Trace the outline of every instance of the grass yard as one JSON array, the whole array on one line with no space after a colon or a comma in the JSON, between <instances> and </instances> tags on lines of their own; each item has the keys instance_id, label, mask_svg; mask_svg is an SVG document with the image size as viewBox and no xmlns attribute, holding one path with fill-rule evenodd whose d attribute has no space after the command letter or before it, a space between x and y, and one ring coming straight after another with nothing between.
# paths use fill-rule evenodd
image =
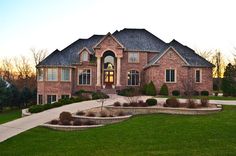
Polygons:
<instances>
[{"instance_id":1,"label":"grass yard","mask_svg":"<svg viewBox=\"0 0 236 156\"><path fill-rule=\"evenodd\" d=\"M217 96L207 96L209 100L236 100L236 97L231 97ZM167 98L172 97L174 96L169 96L158 95L155 97L163 98ZM203 96L194 96L191 98L195 99L199 99ZM186 99L186 97L182 96L176 96L174 97L179 98Z\"/></svg>"},{"instance_id":2,"label":"grass yard","mask_svg":"<svg viewBox=\"0 0 236 156\"><path fill-rule=\"evenodd\" d=\"M2 124L16 119L21 117L21 110L17 109L15 110L10 110L0 113L0 124Z\"/></svg>"},{"instance_id":3,"label":"grass yard","mask_svg":"<svg viewBox=\"0 0 236 156\"><path fill-rule=\"evenodd\" d=\"M219 113L210 115L194 116L177 115L157 114L137 116L127 121L121 123L84 131L62 132L39 127L33 129L16 136L0 144L0 156L9 155L41 155L45 156L50 155L89 155L93 156L136 155L142 156L147 155L177 155L181 156L185 155L189 156L194 155L198 156L203 155L236 155L236 106L224 106L224 111Z\"/></svg>"}]
</instances>

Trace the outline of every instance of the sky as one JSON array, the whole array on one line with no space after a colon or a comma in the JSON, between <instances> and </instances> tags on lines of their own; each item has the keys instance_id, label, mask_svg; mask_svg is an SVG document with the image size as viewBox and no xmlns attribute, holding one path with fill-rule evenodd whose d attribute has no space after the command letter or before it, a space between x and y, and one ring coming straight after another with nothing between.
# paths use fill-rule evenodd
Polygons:
<instances>
[{"instance_id":1,"label":"sky","mask_svg":"<svg viewBox=\"0 0 236 156\"><path fill-rule=\"evenodd\" d=\"M234 47L236 47L236 0L142 0L52 0L0 0L0 58L9 57L13 57L22 55L31 56L30 48L43 49L47 49L49 54L56 49L61 50L73 42L80 38L88 38L94 34L105 34L126 28L144 28L152 33L159 38L166 42L170 42L173 38L195 50L213 50L218 49L224 54L225 58L229 60L233 59L232 53L235 52Z\"/></svg>"}]
</instances>

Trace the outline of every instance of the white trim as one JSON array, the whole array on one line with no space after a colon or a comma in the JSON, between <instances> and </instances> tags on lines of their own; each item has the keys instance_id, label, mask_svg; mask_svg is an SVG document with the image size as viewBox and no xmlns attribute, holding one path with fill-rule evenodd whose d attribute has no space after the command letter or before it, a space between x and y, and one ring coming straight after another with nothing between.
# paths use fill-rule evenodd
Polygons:
<instances>
[{"instance_id":1,"label":"white trim","mask_svg":"<svg viewBox=\"0 0 236 156\"><path fill-rule=\"evenodd\" d=\"M77 86L91 86L92 84L92 69L90 68L78 68L77 71ZM81 71L86 70L90 70L90 84L79 84L79 70L83 70Z\"/></svg>"},{"instance_id":2,"label":"white trim","mask_svg":"<svg viewBox=\"0 0 236 156\"><path fill-rule=\"evenodd\" d=\"M202 69L197 68L199 69L194 69L194 77L195 81L193 82L198 83L202 83ZM196 71L200 71L200 82L196 82Z\"/></svg>"},{"instance_id":3,"label":"white trim","mask_svg":"<svg viewBox=\"0 0 236 156\"><path fill-rule=\"evenodd\" d=\"M84 47L78 52L79 56L81 52L86 51L90 54L92 54L92 52L90 52L90 50L86 47Z\"/></svg>"},{"instance_id":4,"label":"white trim","mask_svg":"<svg viewBox=\"0 0 236 156\"><path fill-rule=\"evenodd\" d=\"M171 46L165 50L159 57L155 62L154 60L154 63L152 64L154 64L159 60L171 49L173 49L174 53L175 51L177 55L188 65L190 64L177 52L177 50L173 47Z\"/></svg>"},{"instance_id":5,"label":"white trim","mask_svg":"<svg viewBox=\"0 0 236 156\"><path fill-rule=\"evenodd\" d=\"M166 68L165 71L164 82L167 83L176 83L177 81L177 70L174 68ZM174 73L176 74L174 75L175 81L171 82L173 81L166 81L166 70L174 70L175 72Z\"/></svg>"}]
</instances>

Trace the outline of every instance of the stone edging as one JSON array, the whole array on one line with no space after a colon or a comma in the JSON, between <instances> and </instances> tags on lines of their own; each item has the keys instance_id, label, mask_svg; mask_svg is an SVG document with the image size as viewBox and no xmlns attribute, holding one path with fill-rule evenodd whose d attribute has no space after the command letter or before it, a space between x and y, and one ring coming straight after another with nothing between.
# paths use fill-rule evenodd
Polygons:
<instances>
[{"instance_id":1,"label":"stone edging","mask_svg":"<svg viewBox=\"0 0 236 156\"><path fill-rule=\"evenodd\" d=\"M129 113L134 115L141 114L159 113L173 114L177 114L194 115L198 115L209 114L218 112L222 110L222 107L212 108L192 108L194 109L188 108L180 108L162 107L121 107L109 106L105 106L105 108L111 111L115 111L114 110L118 111L122 111L125 113Z\"/></svg>"},{"instance_id":2,"label":"stone edging","mask_svg":"<svg viewBox=\"0 0 236 156\"><path fill-rule=\"evenodd\" d=\"M47 124L48 123L41 125L41 126L56 130L68 131L79 130L84 130L90 128L94 128L103 126L105 125L83 125L79 126L67 125L57 125Z\"/></svg>"},{"instance_id":3,"label":"stone edging","mask_svg":"<svg viewBox=\"0 0 236 156\"><path fill-rule=\"evenodd\" d=\"M120 116L112 117L93 117L83 116L73 115L74 118L78 118L82 121L84 122L90 120L88 121L92 121L96 123L97 124L108 124L117 123L128 119L133 116L131 115Z\"/></svg>"},{"instance_id":4,"label":"stone edging","mask_svg":"<svg viewBox=\"0 0 236 156\"><path fill-rule=\"evenodd\" d=\"M22 117L26 116L30 116L31 114L28 110L28 108L24 109L22 109Z\"/></svg>"}]
</instances>

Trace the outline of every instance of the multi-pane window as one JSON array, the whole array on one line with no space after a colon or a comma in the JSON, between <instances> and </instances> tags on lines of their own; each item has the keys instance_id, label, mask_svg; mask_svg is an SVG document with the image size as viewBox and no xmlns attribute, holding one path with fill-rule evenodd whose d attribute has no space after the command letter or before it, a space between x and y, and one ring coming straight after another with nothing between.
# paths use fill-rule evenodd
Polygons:
<instances>
[{"instance_id":1,"label":"multi-pane window","mask_svg":"<svg viewBox=\"0 0 236 156\"><path fill-rule=\"evenodd\" d=\"M84 61L88 61L88 52L87 51L83 51L81 54L81 61L83 62Z\"/></svg>"},{"instance_id":2,"label":"multi-pane window","mask_svg":"<svg viewBox=\"0 0 236 156\"><path fill-rule=\"evenodd\" d=\"M79 80L78 79L79 85L90 85L91 73L90 69L86 69L80 70L79 68L78 72L78 76Z\"/></svg>"},{"instance_id":3,"label":"multi-pane window","mask_svg":"<svg viewBox=\"0 0 236 156\"><path fill-rule=\"evenodd\" d=\"M139 53L137 52L129 52L128 55L128 62L131 63L138 63L139 61Z\"/></svg>"},{"instance_id":4,"label":"multi-pane window","mask_svg":"<svg viewBox=\"0 0 236 156\"><path fill-rule=\"evenodd\" d=\"M61 99L68 99L69 97L69 95L61 95Z\"/></svg>"},{"instance_id":5,"label":"multi-pane window","mask_svg":"<svg viewBox=\"0 0 236 156\"><path fill-rule=\"evenodd\" d=\"M43 72L43 68L38 68L37 71L37 80L39 81L43 81L43 76L44 76Z\"/></svg>"},{"instance_id":6,"label":"multi-pane window","mask_svg":"<svg viewBox=\"0 0 236 156\"><path fill-rule=\"evenodd\" d=\"M139 85L139 72L135 70L132 70L128 72L128 85L134 86Z\"/></svg>"},{"instance_id":7,"label":"multi-pane window","mask_svg":"<svg viewBox=\"0 0 236 156\"><path fill-rule=\"evenodd\" d=\"M200 83L201 81L201 72L198 68L198 70L195 70L195 81L196 83Z\"/></svg>"},{"instance_id":8,"label":"multi-pane window","mask_svg":"<svg viewBox=\"0 0 236 156\"><path fill-rule=\"evenodd\" d=\"M64 81L70 81L70 68L62 68L61 73L61 80Z\"/></svg>"},{"instance_id":9,"label":"multi-pane window","mask_svg":"<svg viewBox=\"0 0 236 156\"><path fill-rule=\"evenodd\" d=\"M176 82L175 78L175 74L176 74L174 69L166 69L166 74L165 78L166 82Z\"/></svg>"},{"instance_id":10,"label":"multi-pane window","mask_svg":"<svg viewBox=\"0 0 236 156\"><path fill-rule=\"evenodd\" d=\"M47 80L50 81L57 81L58 77L57 79L58 75L58 72L57 68L48 68L47 73Z\"/></svg>"},{"instance_id":11,"label":"multi-pane window","mask_svg":"<svg viewBox=\"0 0 236 156\"><path fill-rule=\"evenodd\" d=\"M56 95L47 95L47 103L50 104L56 102Z\"/></svg>"},{"instance_id":12,"label":"multi-pane window","mask_svg":"<svg viewBox=\"0 0 236 156\"><path fill-rule=\"evenodd\" d=\"M38 95L38 104L43 104L43 95Z\"/></svg>"}]
</instances>

